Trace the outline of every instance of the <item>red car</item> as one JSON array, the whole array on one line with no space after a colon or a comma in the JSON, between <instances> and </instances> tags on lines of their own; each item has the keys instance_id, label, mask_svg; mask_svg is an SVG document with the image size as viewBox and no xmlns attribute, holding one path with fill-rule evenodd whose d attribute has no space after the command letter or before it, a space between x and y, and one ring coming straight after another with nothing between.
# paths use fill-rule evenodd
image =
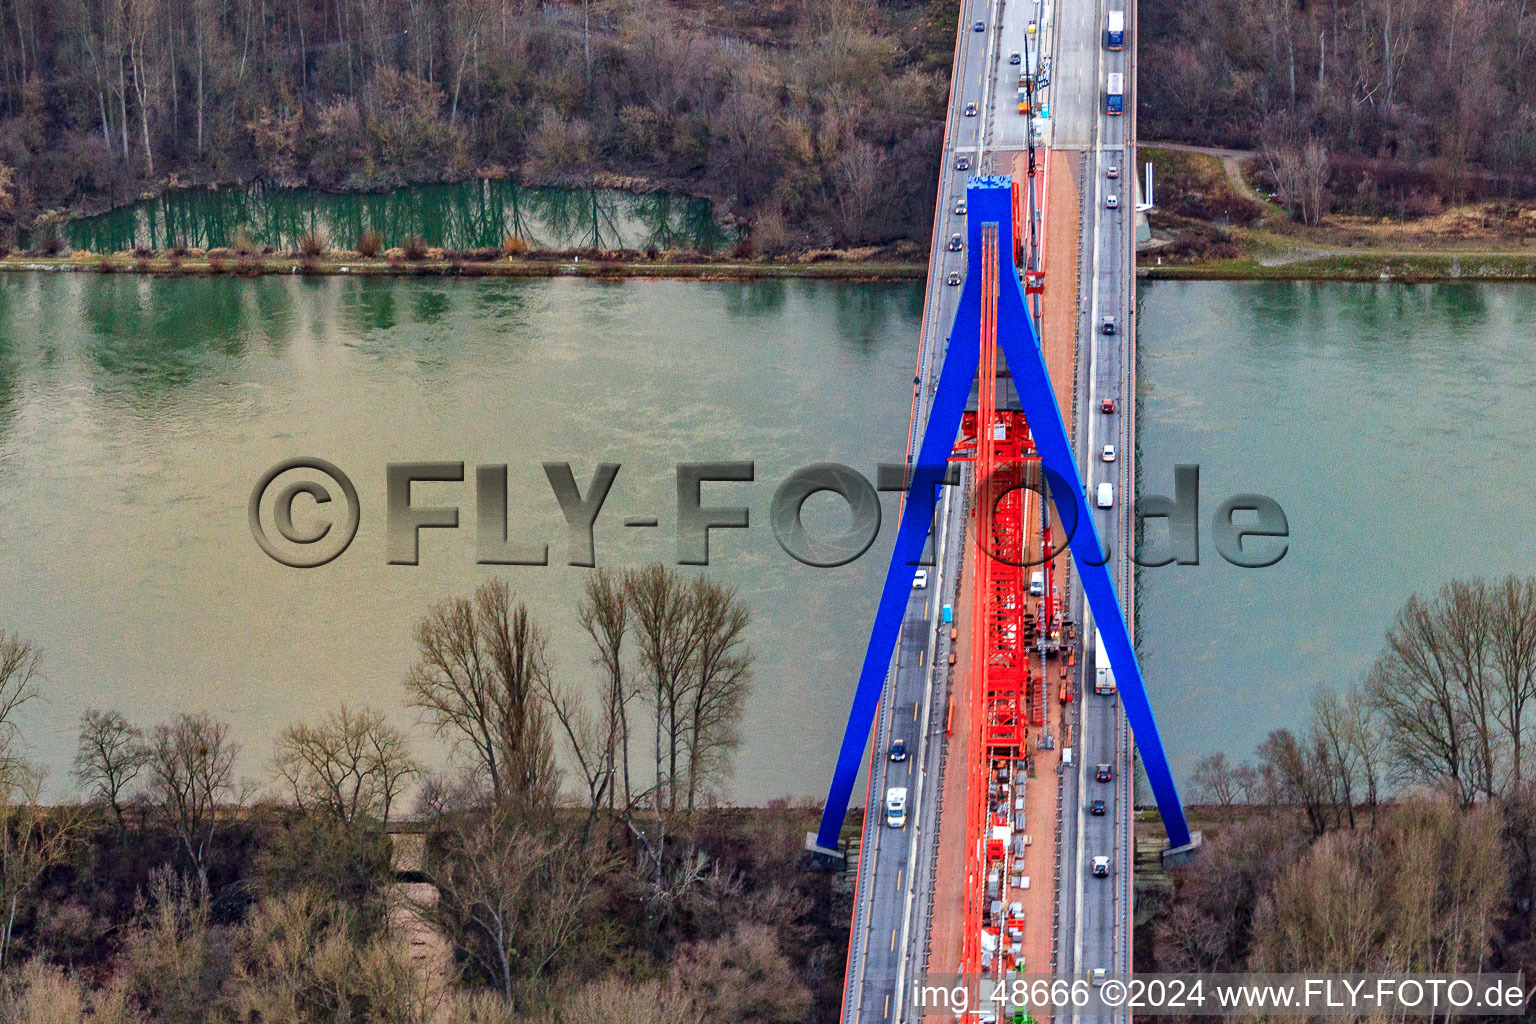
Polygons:
<instances>
[{"instance_id":1,"label":"red car","mask_svg":"<svg viewBox=\"0 0 1536 1024\"><path fill-rule=\"evenodd\" d=\"M1115 401L1111 398L1106 398L1101 403L1101 412L1107 414L1111 414L1115 412Z\"/></svg>"}]
</instances>

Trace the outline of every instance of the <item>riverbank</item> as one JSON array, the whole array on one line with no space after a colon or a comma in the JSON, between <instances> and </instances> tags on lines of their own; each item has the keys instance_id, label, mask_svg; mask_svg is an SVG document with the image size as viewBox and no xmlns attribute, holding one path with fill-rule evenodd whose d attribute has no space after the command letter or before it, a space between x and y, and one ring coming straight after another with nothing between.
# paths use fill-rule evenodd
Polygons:
<instances>
[{"instance_id":1,"label":"riverbank","mask_svg":"<svg viewBox=\"0 0 1536 1024\"><path fill-rule=\"evenodd\" d=\"M1152 237L1138 248L1138 275L1146 279L1233 280L1390 281L1408 283L1456 281L1487 282L1536 281L1536 208L1529 202L1508 199L1452 206L1415 194L1391 215L1331 212L1315 224L1298 223L1269 193L1255 152L1168 144L1143 145L1138 154L1153 164L1157 207L1148 214Z\"/></svg>"},{"instance_id":2,"label":"riverbank","mask_svg":"<svg viewBox=\"0 0 1536 1024\"><path fill-rule=\"evenodd\" d=\"M1308 257L1301 254L1291 261L1268 263L1253 257L1188 264L1157 264L1155 253L1143 254L1138 260L1137 277L1150 280L1263 280L1414 283L1465 282L1536 282L1536 253L1458 253L1342 252Z\"/></svg>"},{"instance_id":3,"label":"riverbank","mask_svg":"<svg viewBox=\"0 0 1536 1024\"><path fill-rule=\"evenodd\" d=\"M0 257L0 272L138 273L159 276L390 276L493 277L514 278L577 277L603 279L645 278L711 280L737 280L783 278L808 278L869 282L922 280L927 266L919 262L866 258L855 251L813 251L792 259L688 258L650 258L608 254L539 256L481 259L445 255L420 258L308 257L274 254L238 256L189 255L107 256L80 254L53 257L17 256Z\"/></svg>"}]
</instances>

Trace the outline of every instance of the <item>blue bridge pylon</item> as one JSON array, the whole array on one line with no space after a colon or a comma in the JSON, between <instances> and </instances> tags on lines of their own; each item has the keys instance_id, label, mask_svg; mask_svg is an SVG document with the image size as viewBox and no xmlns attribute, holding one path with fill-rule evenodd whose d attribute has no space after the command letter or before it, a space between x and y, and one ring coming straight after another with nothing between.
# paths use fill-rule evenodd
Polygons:
<instances>
[{"instance_id":1,"label":"blue bridge pylon","mask_svg":"<svg viewBox=\"0 0 1536 1024\"><path fill-rule=\"evenodd\" d=\"M1172 846L1188 845L1190 833L1095 524L1079 503L1086 493L1014 262L1012 180L1003 176L982 176L968 181L968 270L916 461L910 472L895 543L816 842L822 849L836 849L892 658L893 653L937 503L938 487L943 481L980 360L983 283L984 228L996 247L997 289L996 338L1006 360L1043 467L1043 474L1069 541L1083 591L1106 648L1122 702Z\"/></svg>"}]
</instances>

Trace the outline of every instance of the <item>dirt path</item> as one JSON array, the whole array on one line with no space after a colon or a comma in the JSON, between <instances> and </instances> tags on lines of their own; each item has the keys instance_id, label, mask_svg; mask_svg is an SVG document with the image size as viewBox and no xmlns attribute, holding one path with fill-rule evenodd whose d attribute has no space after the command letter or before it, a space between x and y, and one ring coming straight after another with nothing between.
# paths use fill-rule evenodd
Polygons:
<instances>
[{"instance_id":1,"label":"dirt path","mask_svg":"<svg viewBox=\"0 0 1536 1024\"><path fill-rule=\"evenodd\" d=\"M429 882L397 882L391 888L388 915L390 929L407 947L411 962L424 979L436 1005L432 1024L450 1024L451 1009L447 998L454 976L453 955L446 937L423 916L423 910L436 904L439 893ZM398 833L392 836L395 848L394 866L397 871L420 871L425 837L419 834Z\"/></svg>"},{"instance_id":2,"label":"dirt path","mask_svg":"<svg viewBox=\"0 0 1536 1024\"><path fill-rule=\"evenodd\" d=\"M1239 195L1257 202L1264 201L1249 185L1242 174L1241 164L1243 160L1252 159L1258 155L1256 151L1210 147L1204 147L1179 143L1146 141L1138 144L1143 148L1157 148L1204 154L1219 159L1234 191Z\"/></svg>"}]
</instances>

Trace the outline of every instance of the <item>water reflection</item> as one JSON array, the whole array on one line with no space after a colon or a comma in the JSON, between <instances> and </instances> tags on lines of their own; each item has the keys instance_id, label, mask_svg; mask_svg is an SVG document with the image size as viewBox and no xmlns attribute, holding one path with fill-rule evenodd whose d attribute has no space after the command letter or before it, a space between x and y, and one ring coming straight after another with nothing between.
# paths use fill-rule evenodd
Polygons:
<instances>
[{"instance_id":1,"label":"water reflection","mask_svg":"<svg viewBox=\"0 0 1536 1024\"><path fill-rule=\"evenodd\" d=\"M351 248L365 231L379 232L386 246L397 246L414 234L431 245L460 250L500 246L505 237L516 236L535 246L554 249L601 248L721 250L733 240L716 219L710 201L662 193L638 194L612 189L528 188L503 179L479 179L456 184L416 186L378 194L342 194L263 187L186 190L65 224L62 234L73 248L112 253L140 246L162 249L180 242L195 248L228 247L242 231L258 244L291 251L305 234L321 229L334 246Z\"/></svg>"}]
</instances>

